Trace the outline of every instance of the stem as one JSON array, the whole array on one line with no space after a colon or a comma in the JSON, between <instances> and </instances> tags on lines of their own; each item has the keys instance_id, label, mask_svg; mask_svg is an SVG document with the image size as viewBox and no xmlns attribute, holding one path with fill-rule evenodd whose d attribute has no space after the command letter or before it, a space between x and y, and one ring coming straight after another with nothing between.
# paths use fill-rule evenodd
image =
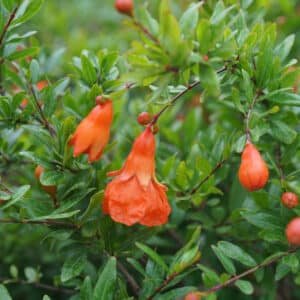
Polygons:
<instances>
[{"instance_id":1,"label":"stem","mask_svg":"<svg viewBox=\"0 0 300 300\"><path fill-rule=\"evenodd\" d=\"M158 39L146 28L139 22L137 20L133 20L133 24L145 34L148 38L152 40L155 44L160 45L160 43Z\"/></svg>"},{"instance_id":2,"label":"stem","mask_svg":"<svg viewBox=\"0 0 300 300\"><path fill-rule=\"evenodd\" d=\"M219 284L203 292L200 291L199 294L204 295L208 295L217 291L221 290L221 289L230 285L234 283L240 279L249 275L257 271L258 269L266 267L276 262L282 258L291 254L295 252L300 249L298 248L292 248L281 255L272 259L259 264L256 266L238 275L232 277L225 282L221 284Z\"/></svg>"},{"instance_id":3,"label":"stem","mask_svg":"<svg viewBox=\"0 0 300 300\"><path fill-rule=\"evenodd\" d=\"M41 122L49 132L53 138L56 134L56 133L55 129L51 126L46 117L40 105L33 87L31 83L28 83L28 88L33 97L34 100L39 113L42 120Z\"/></svg>"},{"instance_id":4,"label":"stem","mask_svg":"<svg viewBox=\"0 0 300 300\"><path fill-rule=\"evenodd\" d=\"M124 265L118 260L117 261L117 266L121 272L122 272L130 286L131 286L133 292L135 296L138 296L138 292L140 288L138 284L131 274L128 271Z\"/></svg>"},{"instance_id":5,"label":"stem","mask_svg":"<svg viewBox=\"0 0 300 300\"><path fill-rule=\"evenodd\" d=\"M277 168L278 166L279 174L280 178L281 186L284 190L286 190L285 181L285 176L283 171L283 167L281 163L281 152L280 145L277 146L279 147L277 147L275 156L277 161Z\"/></svg>"},{"instance_id":6,"label":"stem","mask_svg":"<svg viewBox=\"0 0 300 300\"><path fill-rule=\"evenodd\" d=\"M161 285L154 290L154 292L145 300L152 300L154 297L156 295L162 291L167 285L179 275L179 273L176 273L176 272L172 274L167 277Z\"/></svg>"},{"instance_id":7,"label":"stem","mask_svg":"<svg viewBox=\"0 0 300 300\"><path fill-rule=\"evenodd\" d=\"M175 104L175 102L189 91L200 84L201 82L202 81L198 80L187 86L184 90L180 92L176 95L160 110L153 118L149 125L150 126L152 126L156 124L159 118L168 108L174 104ZM217 71L217 74L219 74L225 71L228 68L225 66L223 67Z\"/></svg>"},{"instance_id":8,"label":"stem","mask_svg":"<svg viewBox=\"0 0 300 300\"><path fill-rule=\"evenodd\" d=\"M4 40L5 35L11 23L15 17L17 11L19 7L20 6L16 6L14 10L11 13L5 25L4 26L0 36L0 46L1 48Z\"/></svg>"},{"instance_id":9,"label":"stem","mask_svg":"<svg viewBox=\"0 0 300 300\"><path fill-rule=\"evenodd\" d=\"M60 221L48 220L41 220L37 221L31 220L21 219L23 220L9 219L0 219L0 223L15 224L26 224L37 225L56 226L63 227L73 229L79 229L79 226L75 224L71 223L64 222Z\"/></svg>"},{"instance_id":10,"label":"stem","mask_svg":"<svg viewBox=\"0 0 300 300\"><path fill-rule=\"evenodd\" d=\"M4 62L4 58L2 57L3 53L3 49L2 48L5 36L8 30L11 23L15 17L17 11L19 7L20 6L16 6L14 10L11 13L5 25L4 26L0 35L0 55L1 53L0 62L0 95L4 95L4 90L2 85L3 75L2 65Z\"/></svg>"},{"instance_id":11,"label":"stem","mask_svg":"<svg viewBox=\"0 0 300 300\"><path fill-rule=\"evenodd\" d=\"M0 277L0 282L2 282L6 284L10 284L17 283L24 285L32 285L38 288L44 289L50 291L58 293L70 294L70 295L75 293L75 291L70 289L59 287L54 286L42 283L36 282L29 282L25 280L19 279L1 278Z\"/></svg>"},{"instance_id":12,"label":"stem","mask_svg":"<svg viewBox=\"0 0 300 300\"><path fill-rule=\"evenodd\" d=\"M248 142L251 142L250 123L254 107L260 95L261 95L261 92L262 91L258 90L255 95L251 103L248 111L245 117L246 129L246 138Z\"/></svg>"},{"instance_id":13,"label":"stem","mask_svg":"<svg viewBox=\"0 0 300 300\"><path fill-rule=\"evenodd\" d=\"M227 159L224 159L222 160L213 168L211 172L196 185L190 192L191 195L195 194L200 187L213 176L215 172L223 166Z\"/></svg>"}]
</instances>

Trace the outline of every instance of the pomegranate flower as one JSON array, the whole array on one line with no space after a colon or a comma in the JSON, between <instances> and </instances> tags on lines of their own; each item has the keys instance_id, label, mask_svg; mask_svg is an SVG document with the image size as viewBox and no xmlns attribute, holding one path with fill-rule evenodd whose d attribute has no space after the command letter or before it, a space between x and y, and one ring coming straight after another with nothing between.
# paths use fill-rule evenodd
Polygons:
<instances>
[{"instance_id":1,"label":"pomegranate flower","mask_svg":"<svg viewBox=\"0 0 300 300\"><path fill-rule=\"evenodd\" d=\"M88 154L88 160L90 163L98 160L101 156L104 148L108 142L110 134L110 129L113 117L113 109L112 102L113 101L109 100L103 103L98 103L88 115L87 117L83 119L72 136L69 142L69 145L74 146L74 151L73 155L76 157L83 153Z\"/></svg>"},{"instance_id":2,"label":"pomegranate flower","mask_svg":"<svg viewBox=\"0 0 300 300\"><path fill-rule=\"evenodd\" d=\"M104 200L102 206L104 213L109 214L114 221L130 226L137 223L147 226L156 226L164 224L168 221L168 217L171 211L166 194L167 188L158 182L155 176L155 139L150 127L147 127L136 139L128 156L121 170L110 172L108 176L116 176L107 186L105 191Z\"/></svg>"}]
</instances>

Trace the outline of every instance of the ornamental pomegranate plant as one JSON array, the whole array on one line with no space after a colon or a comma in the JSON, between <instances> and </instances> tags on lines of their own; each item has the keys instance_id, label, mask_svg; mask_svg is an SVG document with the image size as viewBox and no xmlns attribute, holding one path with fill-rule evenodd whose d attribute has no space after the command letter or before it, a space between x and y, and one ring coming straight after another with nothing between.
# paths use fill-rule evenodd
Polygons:
<instances>
[{"instance_id":1,"label":"ornamental pomegranate plant","mask_svg":"<svg viewBox=\"0 0 300 300\"><path fill-rule=\"evenodd\" d=\"M0 285L0 300L21 299L121 300L230 299L291 300L300 299L300 208L298 204L300 192L300 97L299 93L300 73L298 61L300 54L300 1L218 0L84 1L0 0Z\"/></svg>"}]
</instances>

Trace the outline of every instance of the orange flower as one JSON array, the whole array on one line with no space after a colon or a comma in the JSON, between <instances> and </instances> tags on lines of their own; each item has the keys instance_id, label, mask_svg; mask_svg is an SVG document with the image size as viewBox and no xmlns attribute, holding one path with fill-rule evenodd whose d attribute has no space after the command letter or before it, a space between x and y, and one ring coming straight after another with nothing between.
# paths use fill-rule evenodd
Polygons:
<instances>
[{"instance_id":1,"label":"orange flower","mask_svg":"<svg viewBox=\"0 0 300 300\"><path fill-rule=\"evenodd\" d=\"M114 221L125 224L129 226L138 223L147 226L156 226L164 224L168 221L168 217L171 211L166 194L167 188L158 182L155 176L155 139L150 127L147 127L136 139L124 165L121 170L111 172L108 176L116 176L106 187L104 199L102 207L104 213L109 214Z\"/></svg>"},{"instance_id":2,"label":"orange flower","mask_svg":"<svg viewBox=\"0 0 300 300\"><path fill-rule=\"evenodd\" d=\"M74 157L76 157L83 153L88 154L88 158L89 162L93 162L99 159L102 154L104 148L108 142L110 134L110 127L112 122L113 114L113 109L112 102L113 101L109 100L104 103L100 103L96 105L86 118L84 118L78 126L75 132L69 141L69 145L74 146Z\"/></svg>"}]
</instances>

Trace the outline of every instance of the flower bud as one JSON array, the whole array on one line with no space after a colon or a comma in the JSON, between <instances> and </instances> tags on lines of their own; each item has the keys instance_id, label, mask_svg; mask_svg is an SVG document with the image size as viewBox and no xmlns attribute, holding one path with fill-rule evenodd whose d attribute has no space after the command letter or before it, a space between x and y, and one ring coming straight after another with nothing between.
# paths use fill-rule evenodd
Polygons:
<instances>
[{"instance_id":1,"label":"flower bud","mask_svg":"<svg viewBox=\"0 0 300 300\"><path fill-rule=\"evenodd\" d=\"M184 299L185 300L201 300L201 295L197 292L191 292L185 296Z\"/></svg>"},{"instance_id":2,"label":"flower bud","mask_svg":"<svg viewBox=\"0 0 300 300\"><path fill-rule=\"evenodd\" d=\"M133 15L133 0L116 0L115 3L115 7L117 11L123 14L125 14L131 16Z\"/></svg>"},{"instance_id":3,"label":"flower bud","mask_svg":"<svg viewBox=\"0 0 300 300\"><path fill-rule=\"evenodd\" d=\"M246 145L241 157L241 162L240 167L238 173L239 180L242 186L248 190L251 191L259 190L265 186L268 180L269 176L269 171L267 166L260 153L252 143L248 142Z\"/></svg>"},{"instance_id":4,"label":"flower bud","mask_svg":"<svg viewBox=\"0 0 300 300\"><path fill-rule=\"evenodd\" d=\"M150 114L147 112L143 112L139 114L137 120L139 124L144 126L149 124L151 122L152 118L151 114Z\"/></svg>"},{"instance_id":5,"label":"flower bud","mask_svg":"<svg viewBox=\"0 0 300 300\"><path fill-rule=\"evenodd\" d=\"M286 192L282 194L281 199L282 204L286 207L290 209L294 208L295 207L299 204L298 196L294 193L290 192Z\"/></svg>"},{"instance_id":6,"label":"flower bud","mask_svg":"<svg viewBox=\"0 0 300 300\"><path fill-rule=\"evenodd\" d=\"M300 246L300 217L296 217L287 225L285 233L286 233L287 241L288 239L289 244L296 246Z\"/></svg>"}]
</instances>

